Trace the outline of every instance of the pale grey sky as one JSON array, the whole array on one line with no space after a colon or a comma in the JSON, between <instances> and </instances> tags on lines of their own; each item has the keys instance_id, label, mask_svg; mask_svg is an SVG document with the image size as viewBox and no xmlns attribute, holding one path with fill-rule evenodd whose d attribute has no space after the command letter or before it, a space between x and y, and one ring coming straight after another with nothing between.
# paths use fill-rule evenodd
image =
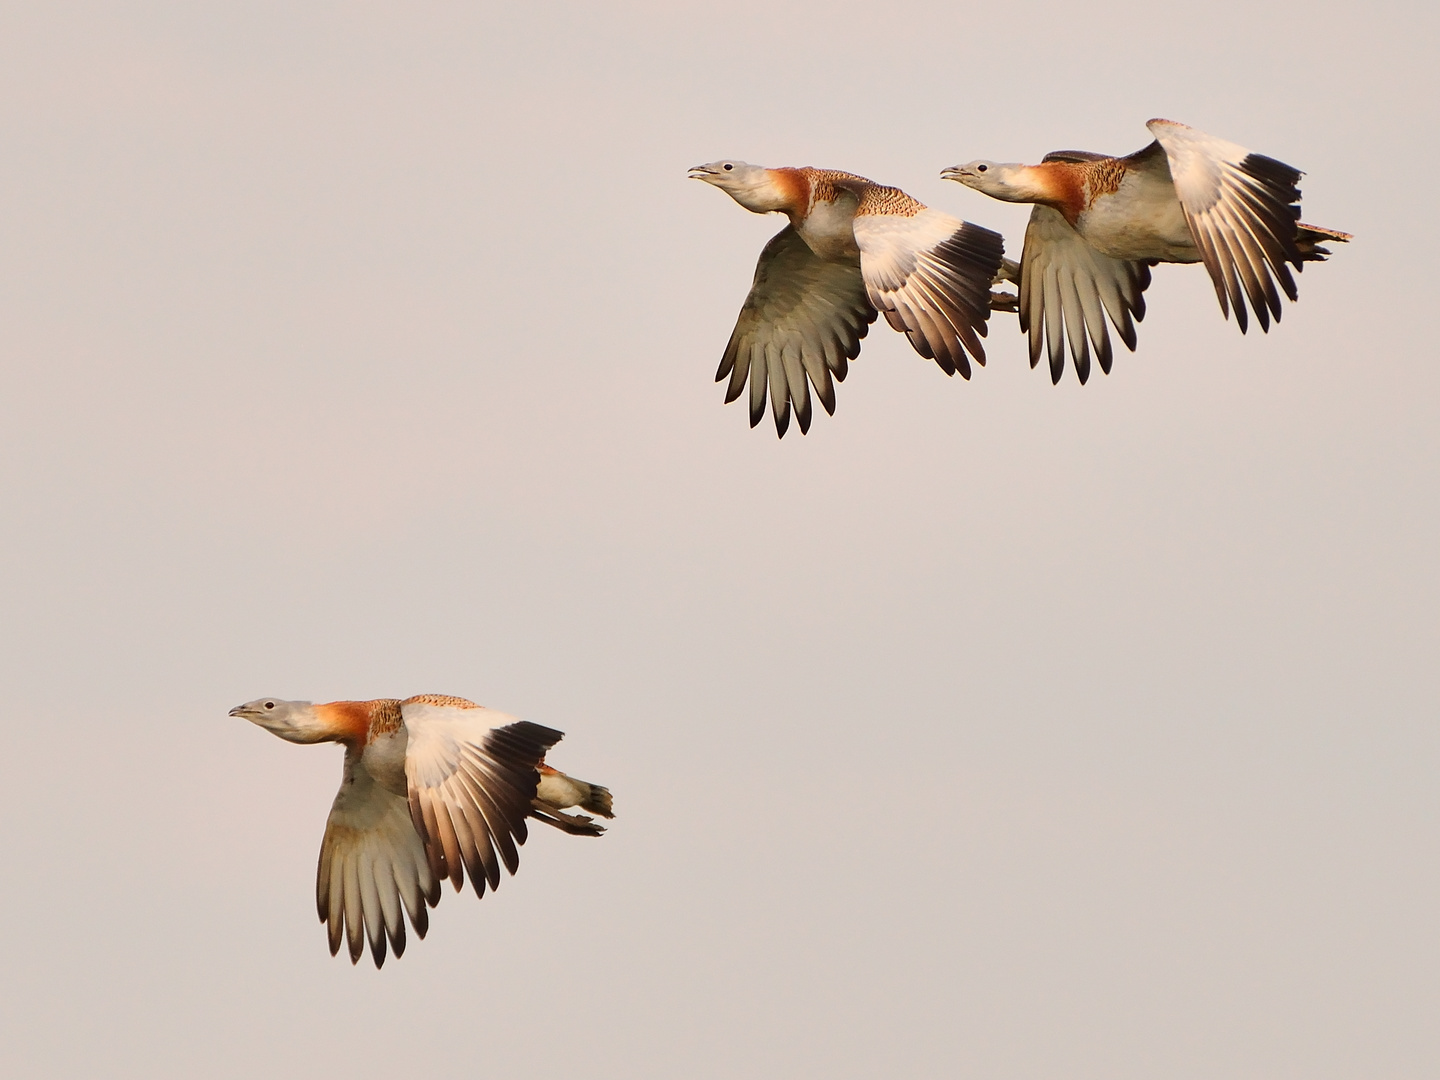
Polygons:
<instances>
[{"instance_id":1,"label":"pale grey sky","mask_svg":"<svg viewBox=\"0 0 1440 1080\"><path fill-rule=\"evenodd\" d=\"M0 11L0 669L10 712L0 915L0 1069L6 1076L221 1077L847 1077L1407 1079L1440 1071L1440 814L1436 676L1440 438L1428 184L1438 170L1434 6L1276 3L718 4L285 3L10 4ZM1150 116L1175 118L1306 169L1304 217L1358 238L1300 278L1301 299L1268 336L1224 322L1201 268L1158 269L1137 352L1083 388L1029 369L1013 315L993 319L988 367L964 384L879 327L809 437L753 430L710 380L765 239L777 229L684 173L719 156L858 171L1020 240L1026 213L938 179L955 162L1140 148ZM336 747L291 747L225 712L261 694L321 700L433 692L463 695L567 731L554 762L614 789L618 819L601 842L536 833L496 896L446 895L423 942L381 972L329 957L313 905L314 860L341 766Z\"/></svg>"}]
</instances>

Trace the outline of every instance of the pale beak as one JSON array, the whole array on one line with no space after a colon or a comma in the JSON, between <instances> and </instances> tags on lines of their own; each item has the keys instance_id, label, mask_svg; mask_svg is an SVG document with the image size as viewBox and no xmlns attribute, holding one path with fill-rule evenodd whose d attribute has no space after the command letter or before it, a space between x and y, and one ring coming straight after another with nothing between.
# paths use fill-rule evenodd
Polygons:
<instances>
[{"instance_id":1,"label":"pale beak","mask_svg":"<svg viewBox=\"0 0 1440 1080\"><path fill-rule=\"evenodd\" d=\"M941 178L958 182L963 182L962 178L974 175L973 172L961 166L953 166L942 171Z\"/></svg>"},{"instance_id":2,"label":"pale beak","mask_svg":"<svg viewBox=\"0 0 1440 1080\"><path fill-rule=\"evenodd\" d=\"M705 180L713 175L713 171L704 165L691 168L687 174L687 178Z\"/></svg>"}]
</instances>

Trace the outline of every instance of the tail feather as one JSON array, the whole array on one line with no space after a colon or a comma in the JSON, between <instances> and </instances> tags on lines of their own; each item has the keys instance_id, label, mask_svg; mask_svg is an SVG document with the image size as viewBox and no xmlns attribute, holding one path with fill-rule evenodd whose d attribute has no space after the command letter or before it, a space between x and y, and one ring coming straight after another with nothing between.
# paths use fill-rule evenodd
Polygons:
<instances>
[{"instance_id":1,"label":"tail feather","mask_svg":"<svg viewBox=\"0 0 1440 1080\"><path fill-rule=\"evenodd\" d=\"M613 818L612 797L608 789L570 776L542 763L539 768L540 775L530 815L573 834L586 835L599 835L605 830L588 816L561 813L566 809L577 807L607 818Z\"/></svg>"},{"instance_id":2,"label":"tail feather","mask_svg":"<svg viewBox=\"0 0 1440 1080\"><path fill-rule=\"evenodd\" d=\"M608 789L570 776L542 763L535 797L543 803L558 810L577 806L608 818L613 817L612 798Z\"/></svg>"},{"instance_id":3,"label":"tail feather","mask_svg":"<svg viewBox=\"0 0 1440 1080\"><path fill-rule=\"evenodd\" d=\"M578 805L583 809L609 819L614 818L612 796L608 789L600 785L589 784L587 797Z\"/></svg>"}]
</instances>

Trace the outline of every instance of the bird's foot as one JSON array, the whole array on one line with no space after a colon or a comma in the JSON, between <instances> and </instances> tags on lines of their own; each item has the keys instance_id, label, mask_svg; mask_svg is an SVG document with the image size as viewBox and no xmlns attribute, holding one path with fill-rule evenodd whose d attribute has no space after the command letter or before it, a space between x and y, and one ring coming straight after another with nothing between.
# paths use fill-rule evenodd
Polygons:
<instances>
[{"instance_id":1,"label":"bird's foot","mask_svg":"<svg viewBox=\"0 0 1440 1080\"><path fill-rule=\"evenodd\" d=\"M1002 257L1002 263L999 271L992 280L992 284L999 285L1006 281L1019 285L1021 272L1020 264L1013 260Z\"/></svg>"},{"instance_id":2,"label":"bird's foot","mask_svg":"<svg viewBox=\"0 0 1440 1080\"><path fill-rule=\"evenodd\" d=\"M538 799L532 800L531 816L573 835L599 836L605 831L605 827L597 823L591 817L580 814L568 814Z\"/></svg>"}]
</instances>

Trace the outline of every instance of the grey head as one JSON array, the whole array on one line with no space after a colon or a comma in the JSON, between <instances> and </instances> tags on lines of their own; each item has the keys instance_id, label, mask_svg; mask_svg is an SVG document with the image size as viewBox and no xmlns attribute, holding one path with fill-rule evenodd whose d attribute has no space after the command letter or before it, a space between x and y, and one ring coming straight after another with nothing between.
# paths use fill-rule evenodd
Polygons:
<instances>
[{"instance_id":1,"label":"grey head","mask_svg":"<svg viewBox=\"0 0 1440 1080\"><path fill-rule=\"evenodd\" d=\"M306 701L289 701L275 697L266 697L242 704L230 710L229 715L246 719L282 738L295 743L310 743L322 741L331 735L320 723L313 705Z\"/></svg>"},{"instance_id":2,"label":"grey head","mask_svg":"<svg viewBox=\"0 0 1440 1080\"><path fill-rule=\"evenodd\" d=\"M954 166L941 171L942 179L951 180L1003 201L1030 201L1034 190L1033 184L1027 181L1028 166L1016 163L998 163L981 158L963 165Z\"/></svg>"},{"instance_id":3,"label":"grey head","mask_svg":"<svg viewBox=\"0 0 1440 1080\"><path fill-rule=\"evenodd\" d=\"M771 169L732 159L724 159L691 168L687 174L689 178L702 180L723 190L744 207L759 214L781 209L786 205L787 192L777 184Z\"/></svg>"}]
</instances>

